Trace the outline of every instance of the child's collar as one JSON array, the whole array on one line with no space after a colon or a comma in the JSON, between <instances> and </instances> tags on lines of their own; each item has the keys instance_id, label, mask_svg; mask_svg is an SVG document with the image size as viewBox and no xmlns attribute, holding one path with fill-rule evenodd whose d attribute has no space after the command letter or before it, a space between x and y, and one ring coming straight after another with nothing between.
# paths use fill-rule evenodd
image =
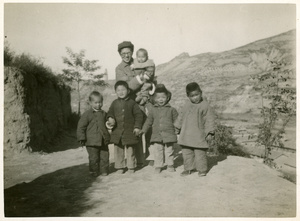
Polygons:
<instances>
[{"instance_id":1,"label":"child's collar","mask_svg":"<svg viewBox=\"0 0 300 221\"><path fill-rule=\"evenodd\" d=\"M92 107L93 112L100 112L101 110L102 109L97 110L93 108Z\"/></svg>"},{"instance_id":2,"label":"child's collar","mask_svg":"<svg viewBox=\"0 0 300 221\"><path fill-rule=\"evenodd\" d=\"M172 106L168 103L164 104L166 105L160 106L158 104L154 104L155 107L170 107Z\"/></svg>"},{"instance_id":3,"label":"child's collar","mask_svg":"<svg viewBox=\"0 0 300 221\"><path fill-rule=\"evenodd\" d=\"M127 101L129 98L129 96L125 97L127 98L120 98L118 97L119 100L123 100Z\"/></svg>"}]
</instances>

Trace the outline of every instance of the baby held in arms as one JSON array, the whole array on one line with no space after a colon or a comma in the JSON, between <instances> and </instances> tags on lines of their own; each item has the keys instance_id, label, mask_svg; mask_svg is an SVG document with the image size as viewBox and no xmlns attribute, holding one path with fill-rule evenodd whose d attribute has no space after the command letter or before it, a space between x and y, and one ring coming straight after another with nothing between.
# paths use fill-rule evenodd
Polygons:
<instances>
[{"instance_id":1,"label":"baby held in arms","mask_svg":"<svg viewBox=\"0 0 300 221\"><path fill-rule=\"evenodd\" d=\"M148 54L147 50L143 49L139 49L136 53L136 59L134 59L134 62L131 67L134 71L135 75L139 75L141 80L143 81L143 85L140 91L136 94L136 98L135 101L141 105L143 106L144 105L149 101L150 95L153 95L155 88L156 83L155 76L155 65L153 61L154 60L148 59Z\"/></svg>"}]
</instances>

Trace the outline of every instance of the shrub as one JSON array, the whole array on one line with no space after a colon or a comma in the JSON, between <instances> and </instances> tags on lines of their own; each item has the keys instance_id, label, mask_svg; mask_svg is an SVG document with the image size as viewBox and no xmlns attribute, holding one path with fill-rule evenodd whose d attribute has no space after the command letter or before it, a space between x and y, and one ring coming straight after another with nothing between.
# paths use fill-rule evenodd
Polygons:
<instances>
[{"instance_id":1,"label":"shrub","mask_svg":"<svg viewBox=\"0 0 300 221\"><path fill-rule=\"evenodd\" d=\"M4 66L11 66L11 64L13 60L14 56L14 52L10 49L9 44L6 42L5 41L4 48Z\"/></svg>"},{"instance_id":2,"label":"shrub","mask_svg":"<svg viewBox=\"0 0 300 221\"><path fill-rule=\"evenodd\" d=\"M272 166L274 164L272 159L270 158L271 152L274 146L284 147L282 141L286 126L290 120L296 113L296 90L290 86L288 82L290 81L291 77L294 73L293 66L285 60L286 55L282 54L279 50L273 49L269 54L253 54L252 57L254 67L261 71L257 74L250 77L256 84L256 89L260 90L261 102L261 108L260 106L262 122L259 125L259 129L257 139L256 141L258 145L262 145L265 149L264 160L265 163ZM281 125L277 129L276 126L280 120L282 121Z\"/></svg>"},{"instance_id":3,"label":"shrub","mask_svg":"<svg viewBox=\"0 0 300 221\"><path fill-rule=\"evenodd\" d=\"M232 128L225 125L219 124L218 124L215 131L215 136L213 141L212 142L211 146L214 150L214 152L220 153L222 154L240 156L244 157L248 157L250 156L240 145L236 143L236 139L233 136L233 132Z\"/></svg>"}]
</instances>

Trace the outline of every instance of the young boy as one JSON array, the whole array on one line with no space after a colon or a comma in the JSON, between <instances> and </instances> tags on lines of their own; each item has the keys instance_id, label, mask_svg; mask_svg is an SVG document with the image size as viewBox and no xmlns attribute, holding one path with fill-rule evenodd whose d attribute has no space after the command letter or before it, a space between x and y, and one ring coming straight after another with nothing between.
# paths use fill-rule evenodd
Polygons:
<instances>
[{"instance_id":1,"label":"young boy","mask_svg":"<svg viewBox=\"0 0 300 221\"><path fill-rule=\"evenodd\" d=\"M134 59L134 62L131 67L134 71L135 75L139 75L143 81L143 85L140 91L136 94L136 98L135 101L140 104L139 105L143 106L144 105L148 102L150 94L151 95L153 95L155 88L156 81L155 80L155 65L153 61L149 59L148 58L148 51L142 48L136 52L136 59Z\"/></svg>"},{"instance_id":2,"label":"young boy","mask_svg":"<svg viewBox=\"0 0 300 221\"><path fill-rule=\"evenodd\" d=\"M108 146L107 146L110 140L110 136L105 125L106 119L106 114L101 108L103 104L103 98L101 94L97 91L93 91L89 97L89 101L91 108L82 115L78 123L77 132L77 138L81 145L86 146L87 151L89 156L89 170L92 176L96 177L100 174L104 176L108 175L109 157Z\"/></svg>"},{"instance_id":3,"label":"young boy","mask_svg":"<svg viewBox=\"0 0 300 221\"><path fill-rule=\"evenodd\" d=\"M168 91L163 84L158 84L154 94L154 107L150 110L146 121L142 129L142 133L146 133L152 127L151 143L155 143L153 148L154 152L154 164L156 173L160 173L164 165L164 160L167 163L169 172L175 172L174 164L173 145L177 141L177 137L175 131L174 123L178 116L177 110L168 103L172 94Z\"/></svg>"},{"instance_id":4,"label":"young boy","mask_svg":"<svg viewBox=\"0 0 300 221\"><path fill-rule=\"evenodd\" d=\"M114 152L115 168L117 169L117 173L122 174L125 172L126 165L129 173L134 173L136 166L135 148L139 142L139 134L142 126L143 118L143 114L138 105L135 101L129 98L130 89L126 81L118 81L115 85L115 90L118 98L112 102L108 112L108 124L114 127L111 134L111 142L114 143ZM127 166L125 160L125 147L126 148L126 152Z\"/></svg>"},{"instance_id":5,"label":"young boy","mask_svg":"<svg viewBox=\"0 0 300 221\"><path fill-rule=\"evenodd\" d=\"M215 125L215 121L216 117L212 109L207 102L202 99L202 92L199 85L195 82L191 82L186 87L186 93L190 101L185 104L178 119L175 124L176 128L180 131L178 142L182 148L182 152L184 163L184 171L180 174L183 176L190 175L195 168L195 166L199 176L205 176L207 172L207 161L206 152L209 146L207 142L212 139L212 136L214 136Z\"/></svg>"}]
</instances>

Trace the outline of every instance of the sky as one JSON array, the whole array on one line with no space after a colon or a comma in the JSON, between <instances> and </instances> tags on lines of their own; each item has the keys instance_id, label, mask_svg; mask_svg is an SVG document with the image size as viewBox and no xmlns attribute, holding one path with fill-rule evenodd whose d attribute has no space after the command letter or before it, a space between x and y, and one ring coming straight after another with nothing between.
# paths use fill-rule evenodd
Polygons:
<instances>
[{"instance_id":1,"label":"sky","mask_svg":"<svg viewBox=\"0 0 300 221\"><path fill-rule=\"evenodd\" d=\"M18 53L29 53L43 60L46 65L51 67L56 73L60 73L65 66L62 61L62 56L66 56L66 47L71 47L76 53L81 49L85 49L87 58L99 60L98 64L102 67L101 72L107 69L109 79L115 79L115 67L122 61L117 51L117 45L123 41L130 41L135 45L135 49L144 48L148 50L149 58L153 59L157 65L169 61L181 53L187 52L191 55L209 52L219 52L229 50L252 42L261 39L273 36L296 28L296 4L290 4L121 4L87 3L4 3L4 34L12 49Z\"/></svg>"}]
</instances>

